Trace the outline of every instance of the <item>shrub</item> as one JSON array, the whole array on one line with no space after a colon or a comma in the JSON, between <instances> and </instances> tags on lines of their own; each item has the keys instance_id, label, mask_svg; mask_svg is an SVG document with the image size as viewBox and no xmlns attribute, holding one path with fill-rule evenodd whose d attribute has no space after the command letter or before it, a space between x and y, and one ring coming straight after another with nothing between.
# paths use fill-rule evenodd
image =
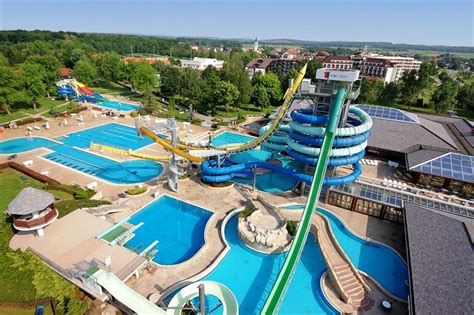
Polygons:
<instances>
[{"instance_id":1,"label":"shrub","mask_svg":"<svg viewBox=\"0 0 474 315\"><path fill-rule=\"evenodd\" d=\"M193 118L191 122L194 124L199 125L202 123L202 120L198 118Z\"/></svg>"},{"instance_id":2,"label":"shrub","mask_svg":"<svg viewBox=\"0 0 474 315\"><path fill-rule=\"evenodd\" d=\"M257 210L257 208L253 206L249 206L244 209L245 210L240 211L238 217L241 218L246 218L251 215L251 214Z\"/></svg>"},{"instance_id":3,"label":"shrub","mask_svg":"<svg viewBox=\"0 0 474 315\"><path fill-rule=\"evenodd\" d=\"M133 118L138 117L138 112L136 111L134 111L130 113L130 116Z\"/></svg>"},{"instance_id":4,"label":"shrub","mask_svg":"<svg viewBox=\"0 0 474 315\"><path fill-rule=\"evenodd\" d=\"M290 220L287 222L286 228L290 236L295 236L297 231L298 225L298 221Z\"/></svg>"},{"instance_id":5,"label":"shrub","mask_svg":"<svg viewBox=\"0 0 474 315\"><path fill-rule=\"evenodd\" d=\"M74 196L75 199L88 199L92 197L96 192L95 190L91 189L83 189L77 186L72 185L60 184L62 183L48 182L44 187L44 189L51 190L58 190L63 191L70 194Z\"/></svg>"},{"instance_id":6,"label":"shrub","mask_svg":"<svg viewBox=\"0 0 474 315\"><path fill-rule=\"evenodd\" d=\"M126 191L126 194L134 196L132 195L138 195L143 193L147 191L147 188L145 187L136 187L138 188L134 188Z\"/></svg>"},{"instance_id":7,"label":"shrub","mask_svg":"<svg viewBox=\"0 0 474 315\"><path fill-rule=\"evenodd\" d=\"M138 111L139 114L143 116L146 115L147 115L147 113L145 109L142 108L141 107Z\"/></svg>"},{"instance_id":8,"label":"shrub","mask_svg":"<svg viewBox=\"0 0 474 315\"><path fill-rule=\"evenodd\" d=\"M80 199L76 199L72 200L65 200L59 201L54 204L56 208L59 212L59 217L65 216L66 215L80 208L88 208L97 207L101 205L106 205L111 203L109 201L103 200Z\"/></svg>"}]
</instances>

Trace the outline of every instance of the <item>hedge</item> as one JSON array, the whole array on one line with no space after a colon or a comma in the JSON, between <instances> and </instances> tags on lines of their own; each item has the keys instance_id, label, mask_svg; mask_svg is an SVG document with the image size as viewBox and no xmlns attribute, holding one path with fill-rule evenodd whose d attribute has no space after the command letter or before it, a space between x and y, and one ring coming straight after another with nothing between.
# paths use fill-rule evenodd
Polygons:
<instances>
[{"instance_id":1,"label":"hedge","mask_svg":"<svg viewBox=\"0 0 474 315\"><path fill-rule=\"evenodd\" d=\"M59 212L59 217L65 216L66 215L78 209L83 208L90 208L97 207L103 205L107 205L111 203L109 201L103 200L80 199L75 199L71 200L64 200L55 202L54 205Z\"/></svg>"},{"instance_id":2,"label":"hedge","mask_svg":"<svg viewBox=\"0 0 474 315\"><path fill-rule=\"evenodd\" d=\"M257 210L257 208L253 206L249 206L244 209L245 210L240 211L238 217L241 218L246 218L251 215L251 214Z\"/></svg>"},{"instance_id":3,"label":"hedge","mask_svg":"<svg viewBox=\"0 0 474 315\"><path fill-rule=\"evenodd\" d=\"M92 197L96 192L95 190L91 189L83 189L79 187L73 185L69 185L63 184L56 182L48 182L45 188L49 190L59 190L70 194L74 196L75 199L88 199Z\"/></svg>"},{"instance_id":4,"label":"hedge","mask_svg":"<svg viewBox=\"0 0 474 315\"><path fill-rule=\"evenodd\" d=\"M134 196L132 195L138 195L143 193L147 191L147 188L145 187L136 187L138 188L134 188L126 191L126 194Z\"/></svg>"}]
</instances>

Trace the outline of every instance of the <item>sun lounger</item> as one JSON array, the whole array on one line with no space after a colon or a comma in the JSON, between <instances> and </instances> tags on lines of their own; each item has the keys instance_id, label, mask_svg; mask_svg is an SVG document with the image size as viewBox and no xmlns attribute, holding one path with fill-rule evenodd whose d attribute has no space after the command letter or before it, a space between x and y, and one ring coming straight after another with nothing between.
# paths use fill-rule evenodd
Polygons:
<instances>
[{"instance_id":1,"label":"sun lounger","mask_svg":"<svg viewBox=\"0 0 474 315\"><path fill-rule=\"evenodd\" d=\"M44 171L40 173L41 175L48 176L49 175L49 171Z\"/></svg>"},{"instance_id":2,"label":"sun lounger","mask_svg":"<svg viewBox=\"0 0 474 315\"><path fill-rule=\"evenodd\" d=\"M33 160L26 160L28 161L24 161L22 164L22 165L27 166L29 166L33 164Z\"/></svg>"},{"instance_id":3,"label":"sun lounger","mask_svg":"<svg viewBox=\"0 0 474 315\"><path fill-rule=\"evenodd\" d=\"M28 126L25 128L29 131L33 131L33 128L29 126Z\"/></svg>"},{"instance_id":4,"label":"sun lounger","mask_svg":"<svg viewBox=\"0 0 474 315\"><path fill-rule=\"evenodd\" d=\"M87 189L93 189L97 188L98 184L98 183L94 181L94 182L91 183L87 185L86 186Z\"/></svg>"},{"instance_id":5,"label":"sun lounger","mask_svg":"<svg viewBox=\"0 0 474 315\"><path fill-rule=\"evenodd\" d=\"M32 127L37 130L41 130L41 127L37 126Z\"/></svg>"}]
</instances>

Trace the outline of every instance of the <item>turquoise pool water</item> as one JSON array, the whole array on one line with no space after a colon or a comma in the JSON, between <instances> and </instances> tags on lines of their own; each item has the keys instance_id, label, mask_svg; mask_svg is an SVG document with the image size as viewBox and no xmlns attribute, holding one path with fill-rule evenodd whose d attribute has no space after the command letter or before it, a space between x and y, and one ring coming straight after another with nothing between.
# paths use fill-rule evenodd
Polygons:
<instances>
[{"instance_id":1,"label":"turquoise pool water","mask_svg":"<svg viewBox=\"0 0 474 315\"><path fill-rule=\"evenodd\" d=\"M43 147L48 148L59 143L52 141L45 138L36 137L28 138L24 137L22 138L17 138L4 141L0 142L0 154L13 154L25 152L29 151Z\"/></svg>"},{"instance_id":2,"label":"turquoise pool water","mask_svg":"<svg viewBox=\"0 0 474 315\"><path fill-rule=\"evenodd\" d=\"M203 280L210 280L219 282L227 286L234 294L238 301L240 314L259 314L283 264L286 254L277 254L267 255L259 253L250 249L241 242L237 234L237 214L229 220L225 229L225 235L231 249L217 267ZM326 300L320 288L320 279L326 268L319 247L315 241L314 237L310 234L304 248L301 260L296 270L295 274L280 308L280 314L334 314L338 313ZM217 307L216 299L211 298L207 301L214 304L208 305L208 310ZM218 309L211 314L222 314L222 308Z\"/></svg>"},{"instance_id":3,"label":"turquoise pool water","mask_svg":"<svg viewBox=\"0 0 474 315\"><path fill-rule=\"evenodd\" d=\"M123 245L136 252L140 252L150 246L155 240L159 242L153 247L159 251L153 260L157 263L167 265L177 264L185 261L192 257L204 245L204 233L206 224L211 216L212 212L185 202L165 195L133 215L127 222L136 225L142 222L145 223L134 232L135 236Z\"/></svg>"},{"instance_id":4,"label":"turquoise pool water","mask_svg":"<svg viewBox=\"0 0 474 315\"><path fill-rule=\"evenodd\" d=\"M88 148L92 142L106 145L116 147L116 148L136 150L152 143L153 143L153 140L147 137L139 137L135 128L115 123L111 123L68 134L67 136L62 138L62 142L67 145L82 148Z\"/></svg>"},{"instance_id":5,"label":"turquoise pool water","mask_svg":"<svg viewBox=\"0 0 474 315\"><path fill-rule=\"evenodd\" d=\"M211 144L216 147L232 144L242 144L247 143L251 141L256 138L242 134L226 131L225 131L212 139Z\"/></svg>"},{"instance_id":6,"label":"turquoise pool water","mask_svg":"<svg viewBox=\"0 0 474 315\"><path fill-rule=\"evenodd\" d=\"M141 106L134 104L120 102L114 101L108 101L104 102L101 102L95 103L100 106L117 110L122 111L128 111L137 110L141 108Z\"/></svg>"},{"instance_id":7,"label":"turquoise pool water","mask_svg":"<svg viewBox=\"0 0 474 315\"><path fill-rule=\"evenodd\" d=\"M43 138L36 137L30 138L18 138L0 142L0 154L14 154L28 151L43 147L54 152L43 155L44 158L89 175L95 176L106 181L116 184L129 184L145 182L154 178L160 175L163 169L161 165L153 161L140 160L136 160L124 162L119 162L94 154L78 149L79 148L88 148L92 142L103 144L125 149L138 149L153 142L148 138L140 138L136 133L135 129L127 126L113 123L69 134L67 136L59 137L54 141Z\"/></svg>"},{"instance_id":8,"label":"turquoise pool water","mask_svg":"<svg viewBox=\"0 0 474 315\"><path fill-rule=\"evenodd\" d=\"M400 256L395 251L388 247L377 243L367 241L351 233L335 215L323 209L317 209L329 219L331 227L339 243L356 267L368 274L376 280L387 290L399 298L407 301L409 292L408 288L405 284L408 278L408 270L407 266Z\"/></svg>"},{"instance_id":9,"label":"turquoise pool water","mask_svg":"<svg viewBox=\"0 0 474 315\"><path fill-rule=\"evenodd\" d=\"M298 181L288 176L272 172L266 172L256 176L256 188L261 191L272 193L278 193L290 190L296 185ZM303 171L303 166L298 162L288 157L281 155L274 155L269 151L257 149L247 151L233 155L229 159L234 163L244 163L262 161L266 161L271 158L278 158L282 163L282 167L294 169L299 171ZM253 178L241 177L234 177L233 180L238 183L252 185L253 181Z\"/></svg>"}]
</instances>

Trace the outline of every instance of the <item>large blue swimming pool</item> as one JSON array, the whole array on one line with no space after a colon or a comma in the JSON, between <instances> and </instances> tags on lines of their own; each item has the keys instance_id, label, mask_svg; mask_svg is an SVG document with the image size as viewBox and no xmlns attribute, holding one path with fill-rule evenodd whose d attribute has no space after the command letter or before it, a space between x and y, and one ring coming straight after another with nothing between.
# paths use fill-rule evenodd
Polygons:
<instances>
[{"instance_id":1,"label":"large blue swimming pool","mask_svg":"<svg viewBox=\"0 0 474 315\"><path fill-rule=\"evenodd\" d=\"M128 111L137 110L141 108L141 106L134 104L120 102L114 101L107 101L103 102L99 102L95 104L104 107L121 111Z\"/></svg>"},{"instance_id":2,"label":"large blue swimming pool","mask_svg":"<svg viewBox=\"0 0 474 315\"><path fill-rule=\"evenodd\" d=\"M152 161L138 160L123 162L119 162L91 153L81 150L89 147L91 143L98 143L112 146L124 149L137 149L152 143L152 139L139 137L134 128L114 123L76 132L52 141L44 138L32 137L34 138L18 138L0 142L0 154L14 154L29 151L43 147L53 151L43 156L45 158L54 162L89 175L95 176L106 181L116 184L128 184L145 182L154 178L161 174L163 167L158 163Z\"/></svg>"},{"instance_id":3,"label":"large blue swimming pool","mask_svg":"<svg viewBox=\"0 0 474 315\"><path fill-rule=\"evenodd\" d=\"M286 254L275 254L267 255L259 253L250 249L240 241L237 232L237 214L229 220L225 229L225 236L231 248L218 267L203 279L220 282L225 285L233 292L239 303L239 310L241 314L259 314L282 267ZM318 245L315 241L314 237L310 234L303 251L302 257L280 308L280 314L335 314L339 313L326 301L320 287L320 279L326 268ZM211 314L222 314L222 309L218 309ZM216 299L209 299L209 303L216 303ZM213 309L216 305L208 305L208 309Z\"/></svg>"},{"instance_id":4,"label":"large blue swimming pool","mask_svg":"<svg viewBox=\"0 0 474 315\"><path fill-rule=\"evenodd\" d=\"M255 139L254 137L248 136L243 134L226 131L225 131L212 139L211 144L216 147L232 144L242 144L247 143Z\"/></svg>"},{"instance_id":5,"label":"large blue swimming pool","mask_svg":"<svg viewBox=\"0 0 474 315\"><path fill-rule=\"evenodd\" d=\"M158 200L152 203L135 214L127 222L136 225L142 222L145 223L134 232L135 236L125 243L125 247L140 252L150 246L155 240L159 242L153 247L159 251L153 260L157 263L167 265L177 264L185 261L192 257L204 244L204 233L206 224L211 216L212 212L185 202L165 195Z\"/></svg>"},{"instance_id":6,"label":"large blue swimming pool","mask_svg":"<svg viewBox=\"0 0 474 315\"><path fill-rule=\"evenodd\" d=\"M406 284L408 277L408 269L406 264L400 256L395 251L388 247L374 242L367 241L351 233L337 217L330 212L323 209L317 209L329 219L331 227L340 245L347 254L355 266L357 268L368 274L376 280L387 290L399 298L407 301L409 292Z\"/></svg>"}]
</instances>

